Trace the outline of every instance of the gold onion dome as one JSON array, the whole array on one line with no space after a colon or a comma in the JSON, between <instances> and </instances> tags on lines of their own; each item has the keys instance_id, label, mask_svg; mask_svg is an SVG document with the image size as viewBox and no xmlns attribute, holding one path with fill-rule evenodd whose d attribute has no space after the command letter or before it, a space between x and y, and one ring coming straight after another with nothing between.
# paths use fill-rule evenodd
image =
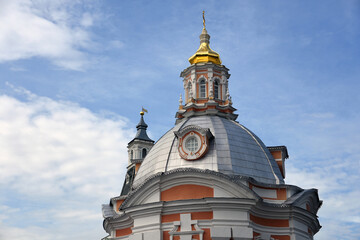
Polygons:
<instances>
[{"instance_id":1,"label":"gold onion dome","mask_svg":"<svg viewBox=\"0 0 360 240\"><path fill-rule=\"evenodd\" d=\"M200 46L199 48L194 55L189 58L189 59L190 64L203 63L210 62L221 65L221 62L220 55L216 52L211 49L209 45L210 41L210 36L207 32L206 28L205 27L205 19L203 14L203 23L204 27L200 36Z\"/></svg>"}]
</instances>

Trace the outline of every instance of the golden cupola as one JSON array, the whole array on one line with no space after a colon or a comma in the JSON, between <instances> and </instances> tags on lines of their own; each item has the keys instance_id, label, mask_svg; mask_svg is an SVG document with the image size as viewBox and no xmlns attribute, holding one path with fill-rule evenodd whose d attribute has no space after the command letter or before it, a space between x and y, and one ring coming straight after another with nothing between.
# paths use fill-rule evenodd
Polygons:
<instances>
[{"instance_id":1,"label":"golden cupola","mask_svg":"<svg viewBox=\"0 0 360 240\"><path fill-rule=\"evenodd\" d=\"M203 13L203 29L201 35L199 36L200 40L200 46L199 48L194 55L189 58L189 60L190 64L203 63L211 62L215 64L219 64L220 66L221 62L220 55L216 52L211 49L209 44L210 42L210 36L207 32L205 25L205 21L204 12Z\"/></svg>"}]
</instances>

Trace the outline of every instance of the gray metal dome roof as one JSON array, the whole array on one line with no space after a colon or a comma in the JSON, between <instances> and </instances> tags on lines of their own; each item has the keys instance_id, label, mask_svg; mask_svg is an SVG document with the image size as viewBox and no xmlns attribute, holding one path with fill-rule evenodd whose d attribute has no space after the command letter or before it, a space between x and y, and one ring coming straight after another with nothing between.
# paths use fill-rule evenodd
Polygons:
<instances>
[{"instance_id":1,"label":"gray metal dome roof","mask_svg":"<svg viewBox=\"0 0 360 240\"><path fill-rule=\"evenodd\" d=\"M149 177L156 173L169 171L179 168L188 168L208 169L230 175L239 175L251 177L260 182L276 184L285 183L277 165L270 152L258 137L238 122L217 116L206 116L199 116L186 119L176 125L160 138L145 158L135 178L133 186L137 187ZM178 140L174 132L190 125L195 125L204 128L209 128L215 138L210 142L208 152L200 159L193 161L188 161L181 158L178 149Z\"/></svg>"}]
</instances>

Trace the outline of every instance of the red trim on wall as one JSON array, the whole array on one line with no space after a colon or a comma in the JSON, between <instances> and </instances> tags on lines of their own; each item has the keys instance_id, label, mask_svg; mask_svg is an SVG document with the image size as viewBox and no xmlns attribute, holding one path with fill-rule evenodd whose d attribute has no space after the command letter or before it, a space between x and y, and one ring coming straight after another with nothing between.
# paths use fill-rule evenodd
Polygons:
<instances>
[{"instance_id":1,"label":"red trim on wall","mask_svg":"<svg viewBox=\"0 0 360 240\"><path fill-rule=\"evenodd\" d=\"M194 220L209 220L213 219L213 212L211 211L209 212L195 212L191 213L191 219ZM169 222L180 221L180 217L180 213L177 213L175 214L162 215L161 218L161 222L164 223ZM181 213L181 214L185 214L186 213Z\"/></svg>"},{"instance_id":2,"label":"red trim on wall","mask_svg":"<svg viewBox=\"0 0 360 240\"><path fill-rule=\"evenodd\" d=\"M290 240L291 239L290 236L286 235L272 235L270 236L276 240Z\"/></svg>"},{"instance_id":3,"label":"red trim on wall","mask_svg":"<svg viewBox=\"0 0 360 240\"><path fill-rule=\"evenodd\" d=\"M123 200L117 200L116 203L116 211L120 210L119 209L119 208L124 201L126 199L121 199Z\"/></svg>"},{"instance_id":4,"label":"red trim on wall","mask_svg":"<svg viewBox=\"0 0 360 240\"><path fill-rule=\"evenodd\" d=\"M277 151L272 151L270 152L274 158L275 159L282 159L282 154L281 150L275 150Z\"/></svg>"},{"instance_id":5,"label":"red trim on wall","mask_svg":"<svg viewBox=\"0 0 360 240\"><path fill-rule=\"evenodd\" d=\"M258 217L251 214L250 215L250 220L255 223L263 226L276 227L289 227L289 220L287 219L270 219Z\"/></svg>"},{"instance_id":6,"label":"red trim on wall","mask_svg":"<svg viewBox=\"0 0 360 240\"><path fill-rule=\"evenodd\" d=\"M130 228L118 229L116 231L115 236L118 237L124 236L132 234L132 227L128 227Z\"/></svg>"},{"instance_id":7,"label":"red trim on wall","mask_svg":"<svg viewBox=\"0 0 360 240\"><path fill-rule=\"evenodd\" d=\"M210 229L208 228L202 228L203 231L204 229L203 240L211 240L211 238ZM170 240L170 238L169 231L163 231L163 240ZM194 236L193 234L192 239L195 239L199 240L200 238L199 239L199 234L195 235ZM175 236L174 235L173 240L180 240L180 236Z\"/></svg>"},{"instance_id":8,"label":"red trim on wall","mask_svg":"<svg viewBox=\"0 0 360 240\"><path fill-rule=\"evenodd\" d=\"M161 192L161 201L171 201L189 199L199 199L207 197L214 197L214 189L209 187L199 185L189 184L184 184L186 185L182 185L176 186Z\"/></svg>"}]
</instances>

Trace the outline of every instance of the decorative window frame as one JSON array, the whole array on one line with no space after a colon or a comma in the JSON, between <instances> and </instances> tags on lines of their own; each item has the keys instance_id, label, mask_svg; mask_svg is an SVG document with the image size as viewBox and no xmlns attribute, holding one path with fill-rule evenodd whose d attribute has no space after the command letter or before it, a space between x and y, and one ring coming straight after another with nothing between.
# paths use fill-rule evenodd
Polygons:
<instances>
[{"instance_id":1,"label":"decorative window frame","mask_svg":"<svg viewBox=\"0 0 360 240\"><path fill-rule=\"evenodd\" d=\"M174 133L178 139L178 149L180 157L184 159L185 160L191 161L199 159L203 157L207 152L209 148L209 143L214 137L211 132L209 128L202 128L198 126L193 125L189 125L178 131L175 131ZM198 140L199 145L195 152L192 152L188 149L185 146L187 139L194 137Z\"/></svg>"},{"instance_id":2,"label":"decorative window frame","mask_svg":"<svg viewBox=\"0 0 360 240\"><path fill-rule=\"evenodd\" d=\"M214 93L214 99L222 99L221 88L221 80L218 78L214 78L213 82L214 88L213 86L214 91L213 89ZM217 92L215 86L215 85L216 82L217 84L217 89L218 87ZM216 93L217 93L218 96L216 96Z\"/></svg>"},{"instance_id":3,"label":"decorative window frame","mask_svg":"<svg viewBox=\"0 0 360 240\"><path fill-rule=\"evenodd\" d=\"M143 147L141 150L141 158L145 158L146 157L148 153L148 149ZM145 157L144 154L144 149L145 151Z\"/></svg>"},{"instance_id":4,"label":"decorative window frame","mask_svg":"<svg viewBox=\"0 0 360 240\"><path fill-rule=\"evenodd\" d=\"M201 75L198 79L197 81L198 89L197 87L198 91L198 98L204 99L208 97L208 80L205 76ZM200 82L203 81L204 81L205 85L204 84L205 88L205 96L201 96L201 87Z\"/></svg>"}]
</instances>

